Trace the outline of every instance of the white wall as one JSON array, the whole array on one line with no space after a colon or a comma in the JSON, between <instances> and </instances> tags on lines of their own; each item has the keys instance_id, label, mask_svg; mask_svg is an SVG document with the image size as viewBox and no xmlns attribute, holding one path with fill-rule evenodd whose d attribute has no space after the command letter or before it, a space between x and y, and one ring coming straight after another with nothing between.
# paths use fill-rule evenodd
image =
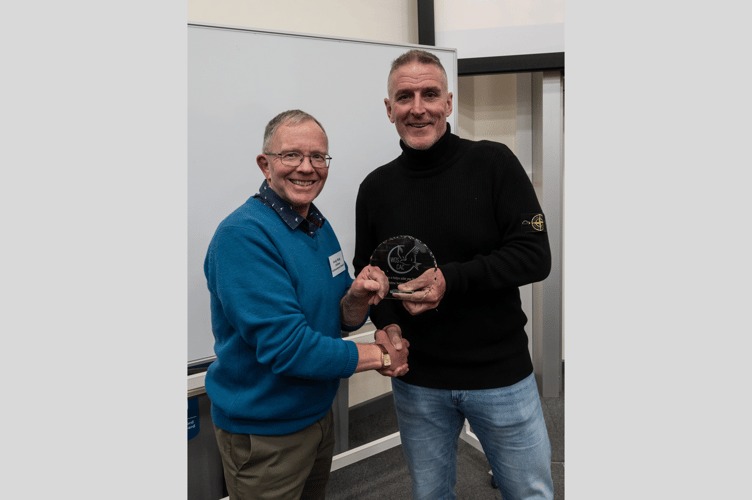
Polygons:
<instances>
[{"instance_id":1,"label":"white wall","mask_svg":"<svg viewBox=\"0 0 752 500\"><path fill-rule=\"evenodd\" d=\"M375 1L353 0L273 0L188 0L188 23L207 23L331 36L347 38L374 40L388 42L418 44L417 2L413 0L381 0Z\"/></svg>"},{"instance_id":2,"label":"white wall","mask_svg":"<svg viewBox=\"0 0 752 500\"><path fill-rule=\"evenodd\" d=\"M458 86L460 114L458 118L459 122L459 135L464 138L476 140L486 139L504 143L516 154L517 112L517 86L516 75L511 74L466 76L458 78ZM523 164L528 172L532 172L532 166Z\"/></svg>"}]
</instances>

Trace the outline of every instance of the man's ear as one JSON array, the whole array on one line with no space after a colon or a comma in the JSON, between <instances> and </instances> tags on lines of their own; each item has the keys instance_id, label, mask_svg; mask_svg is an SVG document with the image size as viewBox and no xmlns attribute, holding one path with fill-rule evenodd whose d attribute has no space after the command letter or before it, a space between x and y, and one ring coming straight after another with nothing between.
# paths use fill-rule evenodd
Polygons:
<instances>
[{"instance_id":1,"label":"man's ear","mask_svg":"<svg viewBox=\"0 0 752 500\"><path fill-rule=\"evenodd\" d=\"M392 110L389 98L385 98L384 101L388 117L391 123L395 123L391 113Z\"/></svg>"},{"instance_id":2,"label":"man's ear","mask_svg":"<svg viewBox=\"0 0 752 500\"><path fill-rule=\"evenodd\" d=\"M453 95L450 91L447 96L448 102L446 117L448 117L451 115L453 108Z\"/></svg>"},{"instance_id":3,"label":"man's ear","mask_svg":"<svg viewBox=\"0 0 752 500\"><path fill-rule=\"evenodd\" d=\"M270 177L270 166L268 160L266 156L261 154L256 157L257 166L258 165L264 176L264 178L268 180Z\"/></svg>"}]
</instances>

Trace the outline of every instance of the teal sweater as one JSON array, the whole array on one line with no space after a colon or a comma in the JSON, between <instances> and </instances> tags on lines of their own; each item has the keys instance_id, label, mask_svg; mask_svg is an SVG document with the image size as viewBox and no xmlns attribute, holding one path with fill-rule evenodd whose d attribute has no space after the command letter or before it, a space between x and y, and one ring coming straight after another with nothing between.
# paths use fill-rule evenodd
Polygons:
<instances>
[{"instance_id":1,"label":"teal sweater","mask_svg":"<svg viewBox=\"0 0 752 500\"><path fill-rule=\"evenodd\" d=\"M347 268L333 276L329 257L342 251L330 223L325 223L312 238L302 231L288 227L276 212L257 199L251 198L220 224L210 244L204 266L211 299L211 317L217 359L209 367L205 381L206 391L212 402L212 417L215 425L229 432L264 435L281 435L298 431L322 418L331 406L339 385L339 379L351 376L357 366L358 355L355 343L342 340L339 304L352 282Z\"/></svg>"}]
</instances>

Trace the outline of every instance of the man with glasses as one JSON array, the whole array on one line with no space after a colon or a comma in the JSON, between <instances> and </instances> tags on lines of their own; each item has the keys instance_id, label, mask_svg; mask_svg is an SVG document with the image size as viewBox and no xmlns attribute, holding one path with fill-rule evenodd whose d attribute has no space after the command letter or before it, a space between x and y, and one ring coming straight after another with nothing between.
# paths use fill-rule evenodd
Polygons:
<instances>
[{"instance_id":1,"label":"man with glasses","mask_svg":"<svg viewBox=\"0 0 752 500\"><path fill-rule=\"evenodd\" d=\"M521 308L519 286L545 279L550 270L550 251L542 212L533 187L517 158L505 145L488 141L469 141L452 134L446 119L452 112L452 97L441 61L428 51L412 50L394 60L388 79L387 114L400 136L401 156L374 171L361 183L356 204L356 243L354 263L355 270L367 267L372 251L383 241L396 235L411 235L430 248L439 266L398 288L417 293L396 295L400 300L384 300L370 310L373 323L380 328L400 331L410 343L410 372L392 383L402 445L411 475L415 499L455 499L456 459L459 434L466 418L483 447L504 500L552 499L551 452L524 329L527 320Z\"/></svg>"},{"instance_id":2,"label":"man with glasses","mask_svg":"<svg viewBox=\"0 0 752 500\"><path fill-rule=\"evenodd\" d=\"M322 125L312 116L297 109L278 114L266 127L262 153L255 159L265 178L259 191L220 223L210 244L204 266L211 298L211 314L217 360L209 366L205 386L212 403L212 415L230 499L324 499L334 448L332 405L340 380L363 370L377 370L385 376L400 376L407 372L408 343L396 335L393 342L383 330L376 331L374 344L357 344L341 339L341 330L356 331L365 321L370 306L378 303L388 291L388 280L378 267L365 266L354 281L350 276L334 231L313 202L323 188L329 172L328 139Z\"/></svg>"}]
</instances>

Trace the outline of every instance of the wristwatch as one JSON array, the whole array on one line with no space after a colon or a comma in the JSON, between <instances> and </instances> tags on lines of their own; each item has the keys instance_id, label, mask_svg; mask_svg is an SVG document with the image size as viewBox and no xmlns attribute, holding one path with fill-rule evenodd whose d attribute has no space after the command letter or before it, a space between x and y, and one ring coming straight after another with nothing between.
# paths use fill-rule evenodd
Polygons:
<instances>
[{"instance_id":1,"label":"wristwatch","mask_svg":"<svg viewBox=\"0 0 752 500\"><path fill-rule=\"evenodd\" d=\"M378 344L374 344L379 347L382 352L382 358L381 356L382 364L382 368L387 368L391 366L391 359L389 354L387 350L384 345Z\"/></svg>"}]
</instances>

